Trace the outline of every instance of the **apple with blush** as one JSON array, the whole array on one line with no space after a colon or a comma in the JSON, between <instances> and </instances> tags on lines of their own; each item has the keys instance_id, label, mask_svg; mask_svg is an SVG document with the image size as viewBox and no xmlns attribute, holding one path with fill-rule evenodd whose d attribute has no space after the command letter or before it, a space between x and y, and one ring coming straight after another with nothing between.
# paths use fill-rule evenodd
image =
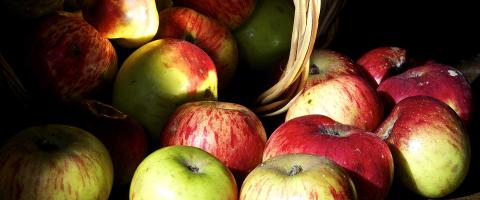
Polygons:
<instances>
[{"instance_id":1,"label":"apple with blush","mask_svg":"<svg viewBox=\"0 0 480 200\"><path fill-rule=\"evenodd\" d=\"M285 154L300 153L311 154L328 158L346 170L354 182L359 199L378 200L386 198L393 180L394 164L393 158L388 146L381 138L371 133L353 126L345 125L335 121L328 117L321 115L306 115L288 121L279 126L272 134L268 140L266 146L263 156L263 161Z\"/></svg>"},{"instance_id":2,"label":"apple with blush","mask_svg":"<svg viewBox=\"0 0 480 200\"><path fill-rule=\"evenodd\" d=\"M25 128L10 138L0 149L0 199L49 199L53 200L76 199L89 199L108 200L111 191L113 179L113 171L112 162L108 152L103 143L90 133L77 127L57 124L49 124L45 125L36 125Z\"/></svg>"},{"instance_id":3,"label":"apple with blush","mask_svg":"<svg viewBox=\"0 0 480 200\"><path fill-rule=\"evenodd\" d=\"M357 127L369 131L374 131L383 118L383 104L377 93L372 87L368 81L362 77L357 75L343 75L319 83L302 92L299 97L295 99L289 108L284 119L287 121L297 117L312 114L318 114L327 116L340 123Z\"/></svg>"},{"instance_id":4,"label":"apple with blush","mask_svg":"<svg viewBox=\"0 0 480 200\"><path fill-rule=\"evenodd\" d=\"M211 17L217 20L221 23L228 27L232 30L237 28L245 22L250 16L256 7L256 0L208 0L204 1L192 0L175 0L175 4L178 6L182 6L191 8L201 13Z\"/></svg>"},{"instance_id":5,"label":"apple with blush","mask_svg":"<svg viewBox=\"0 0 480 200\"><path fill-rule=\"evenodd\" d=\"M182 105L171 116L162 133L162 146L183 145L194 146L203 149L216 157L228 167L236 177L237 182L241 182L245 176L259 164L261 163L267 136L261 121L251 110L239 104L226 102L212 101L199 101L195 102L189 102Z\"/></svg>"},{"instance_id":6,"label":"apple with blush","mask_svg":"<svg viewBox=\"0 0 480 200\"><path fill-rule=\"evenodd\" d=\"M250 173L242 184L240 194L240 200L275 199L348 199L355 200L357 196L355 186L350 177L344 169L332 161L326 158L309 154L286 154L280 156L274 157L263 162Z\"/></svg>"},{"instance_id":7,"label":"apple with blush","mask_svg":"<svg viewBox=\"0 0 480 200\"><path fill-rule=\"evenodd\" d=\"M429 96L437 99L449 105L460 117L465 123L469 122L472 109L472 90L469 83L461 71L451 66L432 61L419 66L414 67L402 73L384 80L379 86L377 90L385 99L388 104L393 105L410 96Z\"/></svg>"},{"instance_id":8,"label":"apple with blush","mask_svg":"<svg viewBox=\"0 0 480 200\"><path fill-rule=\"evenodd\" d=\"M117 57L115 49L108 39L104 38L97 30L80 17L68 12L57 12L40 19L32 36L32 43L28 51L28 69L32 82L31 86L40 90L38 95L47 96L66 101L86 98L105 90L112 83L117 70Z\"/></svg>"},{"instance_id":9,"label":"apple with blush","mask_svg":"<svg viewBox=\"0 0 480 200\"><path fill-rule=\"evenodd\" d=\"M390 114L382 123L376 132L376 134L387 142L393 155L395 164L395 178L405 187L418 194L428 198L439 198L444 197L457 189L463 181L466 176L469 169L471 155L469 137L459 116L446 104L436 99L426 96L412 96L402 100L395 106Z\"/></svg>"},{"instance_id":10,"label":"apple with blush","mask_svg":"<svg viewBox=\"0 0 480 200\"><path fill-rule=\"evenodd\" d=\"M407 60L407 50L399 47L379 47L370 50L360 56L356 63L363 69L369 79L371 80L375 87L377 87L384 80L390 76L400 71Z\"/></svg>"},{"instance_id":11,"label":"apple with blush","mask_svg":"<svg viewBox=\"0 0 480 200\"><path fill-rule=\"evenodd\" d=\"M196 200L212 199L233 200L238 200L238 192L237 185L233 176L229 169L222 164L222 162L204 150L190 146L171 146L164 147L155 151L146 157L141 163L136 170L130 186L129 197L130 200L146 200L169 199Z\"/></svg>"},{"instance_id":12,"label":"apple with blush","mask_svg":"<svg viewBox=\"0 0 480 200\"><path fill-rule=\"evenodd\" d=\"M192 43L182 40L171 38L166 38L153 41L139 48L132 53L128 57L122 65L116 77L113 88L112 101L113 106L136 120L146 128L148 139L154 145L159 143L162 131L170 116L179 106L189 101L212 100L217 100L217 74L215 66L210 57L201 49Z\"/></svg>"},{"instance_id":13,"label":"apple with blush","mask_svg":"<svg viewBox=\"0 0 480 200\"><path fill-rule=\"evenodd\" d=\"M327 49L314 49L310 57L309 75L308 76L307 81L304 87L304 90L307 90L311 87L321 82L343 75L356 75L363 76L362 72L358 68L349 57L339 52Z\"/></svg>"},{"instance_id":14,"label":"apple with blush","mask_svg":"<svg viewBox=\"0 0 480 200\"><path fill-rule=\"evenodd\" d=\"M159 24L158 31L155 38L176 38L186 40L198 46L208 54L212 59L216 67L218 76L220 89L226 88L230 82L236 70L238 59L238 53L235 39L228 28L215 20L192 9L184 7L170 7L159 12Z\"/></svg>"},{"instance_id":15,"label":"apple with blush","mask_svg":"<svg viewBox=\"0 0 480 200\"><path fill-rule=\"evenodd\" d=\"M157 8L155 0L138 0L134 1L130 0L79 0L79 6L86 21L96 28L104 37L114 40L118 44L124 47L131 48L137 48L151 41L157 32L159 20Z\"/></svg>"}]
</instances>

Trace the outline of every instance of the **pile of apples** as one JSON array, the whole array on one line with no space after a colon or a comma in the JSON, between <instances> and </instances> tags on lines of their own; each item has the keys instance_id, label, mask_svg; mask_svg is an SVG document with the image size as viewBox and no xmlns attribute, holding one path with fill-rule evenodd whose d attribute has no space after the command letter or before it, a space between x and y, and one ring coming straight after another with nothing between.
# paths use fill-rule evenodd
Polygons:
<instances>
[{"instance_id":1,"label":"pile of apples","mask_svg":"<svg viewBox=\"0 0 480 200\"><path fill-rule=\"evenodd\" d=\"M28 77L28 83L39 99L58 105L50 113L55 119L39 119L15 134L0 146L0 199L116 199L120 198L139 199L240 199L244 200L275 199L354 199L377 200L386 199L394 181L416 194L428 198L438 198L448 196L459 187L469 171L471 152L467 126L472 120L472 92L469 82L458 68L433 61L410 63L408 50L398 47L379 47L365 53L355 61L342 53L326 49L315 49L311 55L308 79L300 95L293 100L281 123L269 134L265 129L265 118L258 116L247 106L222 96L239 86L251 84L239 83L237 68L248 66L250 73L265 73L277 68L289 51L294 7L290 0L210 0L206 1L120 0L83 0L75 2L51 0L40 3L3 0L1 4L12 17L35 18L25 54L24 77ZM76 5L79 10L72 12L63 11L63 5ZM261 33L278 29L277 33L266 36Z\"/></svg>"}]
</instances>

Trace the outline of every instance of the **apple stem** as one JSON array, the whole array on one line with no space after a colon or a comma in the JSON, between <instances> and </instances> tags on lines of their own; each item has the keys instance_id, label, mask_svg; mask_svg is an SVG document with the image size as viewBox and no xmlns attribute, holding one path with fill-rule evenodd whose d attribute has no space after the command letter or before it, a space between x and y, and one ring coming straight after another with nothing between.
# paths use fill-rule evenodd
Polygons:
<instances>
[{"instance_id":1,"label":"apple stem","mask_svg":"<svg viewBox=\"0 0 480 200\"><path fill-rule=\"evenodd\" d=\"M199 168L195 166L188 165L187 168L191 171L195 173L199 173Z\"/></svg>"},{"instance_id":2,"label":"apple stem","mask_svg":"<svg viewBox=\"0 0 480 200\"><path fill-rule=\"evenodd\" d=\"M293 176L298 174L303 171L303 168L302 167L298 165L295 165L291 167L288 173L289 176Z\"/></svg>"}]
</instances>

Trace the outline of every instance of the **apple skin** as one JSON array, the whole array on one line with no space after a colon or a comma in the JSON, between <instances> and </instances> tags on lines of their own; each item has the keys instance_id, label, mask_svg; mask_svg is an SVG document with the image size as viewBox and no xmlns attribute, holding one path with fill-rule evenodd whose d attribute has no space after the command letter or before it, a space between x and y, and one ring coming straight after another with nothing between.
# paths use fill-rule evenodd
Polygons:
<instances>
[{"instance_id":1,"label":"apple skin","mask_svg":"<svg viewBox=\"0 0 480 200\"><path fill-rule=\"evenodd\" d=\"M278 156L265 161L251 172L242 184L240 195L240 200L276 199L357 199L355 187L351 179L344 169L330 160L323 157L307 154L287 154Z\"/></svg>"},{"instance_id":2,"label":"apple skin","mask_svg":"<svg viewBox=\"0 0 480 200\"><path fill-rule=\"evenodd\" d=\"M381 82L393 74L401 69L407 60L407 50L399 47L378 47L368 51L359 57L356 63L363 69L367 76L372 82L376 89Z\"/></svg>"},{"instance_id":3,"label":"apple skin","mask_svg":"<svg viewBox=\"0 0 480 200\"><path fill-rule=\"evenodd\" d=\"M128 187L135 171L140 162L147 156L147 143L146 134L143 127L135 120L129 116L124 114L117 109L109 105L96 100L85 100L77 104L75 113L78 116L75 125L91 133L99 139L105 146L110 154L113 163L114 171L114 187L121 188Z\"/></svg>"},{"instance_id":4,"label":"apple skin","mask_svg":"<svg viewBox=\"0 0 480 200\"><path fill-rule=\"evenodd\" d=\"M79 4L83 15L86 21L96 28L103 36L111 39L115 39L115 42L124 47L133 48L139 47L151 41L157 32L159 20L158 13L155 0L139 0L135 1L127 0L79 0Z\"/></svg>"},{"instance_id":5,"label":"apple skin","mask_svg":"<svg viewBox=\"0 0 480 200\"><path fill-rule=\"evenodd\" d=\"M383 104L377 93L368 82L363 77L356 75L343 75L320 83L313 86L303 92L292 104L288 110L286 116L286 121L290 120L296 117L311 114L318 114L325 115L343 124L351 125L369 131L374 131L383 118Z\"/></svg>"},{"instance_id":6,"label":"apple skin","mask_svg":"<svg viewBox=\"0 0 480 200\"><path fill-rule=\"evenodd\" d=\"M24 129L12 137L2 147L0 151L0 199L50 199L54 200L67 199L94 199L107 200L112 189L113 175L112 161L106 148L95 136L79 128L71 126L55 124L33 126Z\"/></svg>"},{"instance_id":7,"label":"apple skin","mask_svg":"<svg viewBox=\"0 0 480 200\"><path fill-rule=\"evenodd\" d=\"M189 101L210 100L217 100L217 76L214 63L206 53L198 47L186 41L176 39L168 38L153 41L141 47L131 54L124 62L117 75L114 85L112 98L113 106L128 115L134 118L146 128L148 136L151 141L160 141L160 136L164 126L171 114L175 111L177 107Z\"/></svg>"},{"instance_id":8,"label":"apple skin","mask_svg":"<svg viewBox=\"0 0 480 200\"><path fill-rule=\"evenodd\" d=\"M468 171L471 155L469 138L460 118L456 114L447 104L428 96L415 96L406 98L398 103L387 118L383 122L375 133L387 142L392 152L395 162L395 173L403 185L416 193L428 198L438 198L446 196L455 190L463 181Z\"/></svg>"},{"instance_id":9,"label":"apple skin","mask_svg":"<svg viewBox=\"0 0 480 200\"><path fill-rule=\"evenodd\" d=\"M234 200L238 199L238 191L236 182L231 172L217 159L212 155L207 152L195 147L187 146L171 146L159 149L149 155L140 165L135 172L130 188L129 200L179 199L186 200L215 199Z\"/></svg>"},{"instance_id":10,"label":"apple skin","mask_svg":"<svg viewBox=\"0 0 480 200\"><path fill-rule=\"evenodd\" d=\"M159 26L156 38L174 38L183 39L193 43L201 48L211 57L215 64L217 70L219 81L219 87L224 88L229 84L236 70L238 59L238 52L235 39L228 28L222 25L215 20L192 9L184 7L173 7L162 10L159 14Z\"/></svg>"},{"instance_id":11,"label":"apple skin","mask_svg":"<svg viewBox=\"0 0 480 200\"><path fill-rule=\"evenodd\" d=\"M336 77L343 75L356 75L363 76L362 72L358 68L349 57L341 53L332 50L324 49L314 49L311 55L310 60L309 73L308 78L303 90L307 90L311 87L317 84Z\"/></svg>"},{"instance_id":12,"label":"apple skin","mask_svg":"<svg viewBox=\"0 0 480 200\"><path fill-rule=\"evenodd\" d=\"M252 14L247 21L238 28L232 31L236 39L239 53L240 62L245 64L248 69L257 73L265 71L275 66L284 56L288 56L290 51L294 17L295 7L291 0L258 0L256 6Z\"/></svg>"},{"instance_id":13,"label":"apple skin","mask_svg":"<svg viewBox=\"0 0 480 200\"><path fill-rule=\"evenodd\" d=\"M278 127L272 134L268 140L263 156L264 161L276 156L294 153L301 153L312 154L325 157L332 160L347 171L355 184L359 199L385 199L392 183L394 166L392 155L387 144L374 134L352 126L342 124L322 115L306 115L286 122Z\"/></svg>"},{"instance_id":14,"label":"apple skin","mask_svg":"<svg viewBox=\"0 0 480 200\"><path fill-rule=\"evenodd\" d=\"M472 109L472 91L469 83L461 71L451 66L434 62L428 62L426 64L409 69L403 73L389 78L383 81L377 89L377 90L382 96L386 98L389 104L397 103L407 97L420 95L433 97L449 105L460 117L463 121L467 123L469 122Z\"/></svg>"},{"instance_id":15,"label":"apple skin","mask_svg":"<svg viewBox=\"0 0 480 200\"><path fill-rule=\"evenodd\" d=\"M49 93L45 96L49 96L63 100L75 100L85 98L105 89L108 85L112 83L117 69L117 56L115 50L110 41L103 37L90 25L80 17L68 12L57 12L41 19L36 28L36 32L33 36L32 45L29 50L30 58L28 62L34 87L38 87L42 92Z\"/></svg>"},{"instance_id":16,"label":"apple skin","mask_svg":"<svg viewBox=\"0 0 480 200\"><path fill-rule=\"evenodd\" d=\"M262 162L262 156L265 146L267 136L261 121L251 110L239 104L226 102L210 101L199 101L186 103L178 108L172 116L164 129L162 136L162 146L182 145L194 146L203 149L216 157L226 165L235 176L238 182L242 181L249 172Z\"/></svg>"},{"instance_id":17,"label":"apple skin","mask_svg":"<svg viewBox=\"0 0 480 200\"><path fill-rule=\"evenodd\" d=\"M254 10L256 6L256 0L208 0L204 1L192 0L175 0L175 4L179 6L183 6L191 8L195 10L208 16L212 17L217 20L221 23L227 26L232 30L236 29L246 21L250 16Z\"/></svg>"},{"instance_id":18,"label":"apple skin","mask_svg":"<svg viewBox=\"0 0 480 200\"><path fill-rule=\"evenodd\" d=\"M0 3L2 14L6 13L7 16L18 17L28 19L37 18L62 10L64 5L64 0L44 0L40 1L36 0L1 0Z\"/></svg>"}]
</instances>

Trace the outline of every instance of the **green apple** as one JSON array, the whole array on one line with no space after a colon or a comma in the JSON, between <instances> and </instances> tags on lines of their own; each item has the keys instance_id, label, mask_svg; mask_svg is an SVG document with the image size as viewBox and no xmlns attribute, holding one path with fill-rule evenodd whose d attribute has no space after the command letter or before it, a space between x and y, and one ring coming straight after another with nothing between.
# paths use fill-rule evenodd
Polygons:
<instances>
[{"instance_id":1,"label":"green apple","mask_svg":"<svg viewBox=\"0 0 480 200\"><path fill-rule=\"evenodd\" d=\"M151 141L160 143L159 139L165 123L177 107L188 101L205 100L216 100L217 96L217 76L215 66L212 60L203 50L191 43L181 40L168 38L153 41L138 49L129 56L123 64L118 73L114 84L113 93L113 105L124 113L131 116L143 125L146 129Z\"/></svg>"},{"instance_id":2,"label":"green apple","mask_svg":"<svg viewBox=\"0 0 480 200\"><path fill-rule=\"evenodd\" d=\"M234 200L238 198L238 192L235 180L231 172L214 156L199 148L188 146L168 146L151 153L146 159L145 158L136 170L130 186L130 200L161 200L165 199L186 200Z\"/></svg>"},{"instance_id":3,"label":"green apple","mask_svg":"<svg viewBox=\"0 0 480 200\"><path fill-rule=\"evenodd\" d=\"M327 158L308 154L287 154L275 157L264 162L252 171L247 177L242 185L240 195L240 200L274 199L276 200L287 199L357 199L354 183L344 169Z\"/></svg>"},{"instance_id":4,"label":"green apple","mask_svg":"<svg viewBox=\"0 0 480 200\"><path fill-rule=\"evenodd\" d=\"M76 199L90 199L107 200L112 189L113 175L113 168L111 159L107 150L100 140L88 132L76 127L56 124L28 127L15 135L0 149L0 199L5 200L15 199L24 200L53 200Z\"/></svg>"},{"instance_id":5,"label":"green apple","mask_svg":"<svg viewBox=\"0 0 480 200\"><path fill-rule=\"evenodd\" d=\"M240 59L245 62L252 69L258 71L266 70L279 62L283 56L288 55L290 48L293 26L295 8L291 0L259 0L252 14L244 24L234 31L234 35L237 41Z\"/></svg>"}]
</instances>

